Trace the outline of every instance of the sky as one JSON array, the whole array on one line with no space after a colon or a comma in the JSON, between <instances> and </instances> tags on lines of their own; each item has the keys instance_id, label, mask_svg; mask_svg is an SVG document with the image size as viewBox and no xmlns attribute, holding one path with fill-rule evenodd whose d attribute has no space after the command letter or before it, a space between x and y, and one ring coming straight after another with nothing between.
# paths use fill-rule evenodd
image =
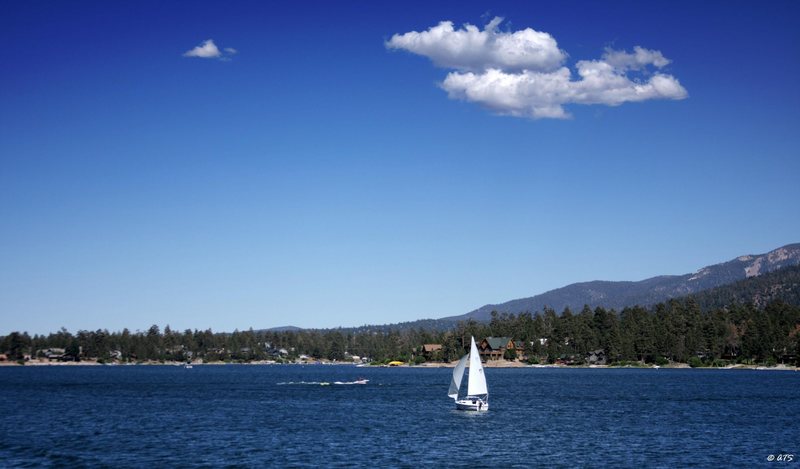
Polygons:
<instances>
[{"instance_id":1,"label":"sky","mask_svg":"<svg viewBox=\"0 0 800 469\"><path fill-rule=\"evenodd\" d=\"M59 2L5 1L0 27L0 335L14 331L145 330L151 325L226 331L293 325L320 328L390 323L463 314L481 306L534 295L575 282L594 280L638 280L662 274L682 274L745 254L759 254L800 240L800 28L800 3L794 1L324 2Z\"/></svg>"}]
</instances>

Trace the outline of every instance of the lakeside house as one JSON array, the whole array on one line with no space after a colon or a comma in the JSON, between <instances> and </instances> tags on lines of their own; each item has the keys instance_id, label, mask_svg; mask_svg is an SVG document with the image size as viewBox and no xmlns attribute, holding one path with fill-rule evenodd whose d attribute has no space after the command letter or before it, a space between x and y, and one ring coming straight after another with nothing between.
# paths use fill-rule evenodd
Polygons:
<instances>
[{"instance_id":1,"label":"lakeside house","mask_svg":"<svg viewBox=\"0 0 800 469\"><path fill-rule=\"evenodd\" d=\"M494 360L499 360L503 358L506 350L514 350L516 355L516 343L509 337L487 337L482 340L478 346L479 353L483 361Z\"/></svg>"},{"instance_id":2,"label":"lakeside house","mask_svg":"<svg viewBox=\"0 0 800 469\"><path fill-rule=\"evenodd\" d=\"M46 358L51 361L56 360L61 361L66 359L66 350L63 348L58 348L53 347L36 351L36 357L42 357Z\"/></svg>"},{"instance_id":3,"label":"lakeside house","mask_svg":"<svg viewBox=\"0 0 800 469\"><path fill-rule=\"evenodd\" d=\"M421 351L421 355L428 361L439 359L441 355L442 348L442 344L423 344Z\"/></svg>"},{"instance_id":4,"label":"lakeside house","mask_svg":"<svg viewBox=\"0 0 800 469\"><path fill-rule=\"evenodd\" d=\"M605 352L603 349L598 349L589 352L586 358L586 362L590 365L607 365L607 360Z\"/></svg>"}]
</instances>

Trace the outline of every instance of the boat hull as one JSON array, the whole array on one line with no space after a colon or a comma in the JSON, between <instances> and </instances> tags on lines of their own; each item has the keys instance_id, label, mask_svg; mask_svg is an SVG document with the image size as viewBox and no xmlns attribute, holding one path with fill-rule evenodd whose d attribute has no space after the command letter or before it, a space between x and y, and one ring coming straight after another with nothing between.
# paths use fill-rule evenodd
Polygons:
<instances>
[{"instance_id":1,"label":"boat hull","mask_svg":"<svg viewBox=\"0 0 800 469\"><path fill-rule=\"evenodd\" d=\"M464 411L472 411L481 412L489 410L489 406L488 402L478 398L467 398L465 399L460 399L456 401L456 409Z\"/></svg>"}]
</instances>

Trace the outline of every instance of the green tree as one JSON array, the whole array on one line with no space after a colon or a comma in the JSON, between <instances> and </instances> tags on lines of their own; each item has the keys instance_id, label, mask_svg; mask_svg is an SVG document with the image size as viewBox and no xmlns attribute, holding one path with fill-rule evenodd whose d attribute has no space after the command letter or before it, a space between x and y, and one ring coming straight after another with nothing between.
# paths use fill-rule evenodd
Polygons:
<instances>
[{"instance_id":1,"label":"green tree","mask_svg":"<svg viewBox=\"0 0 800 469\"><path fill-rule=\"evenodd\" d=\"M10 360L22 360L26 352L29 351L31 340L27 333L20 333L16 331L9 334L5 339L3 348L5 349Z\"/></svg>"},{"instance_id":2,"label":"green tree","mask_svg":"<svg viewBox=\"0 0 800 469\"><path fill-rule=\"evenodd\" d=\"M463 355L463 351L458 345L454 334L449 332L443 335L442 344L442 361L448 362L459 359Z\"/></svg>"},{"instance_id":3,"label":"green tree","mask_svg":"<svg viewBox=\"0 0 800 469\"><path fill-rule=\"evenodd\" d=\"M593 322L598 338L599 346L605 351L606 355L610 361L616 361L620 355L621 349L621 343L618 322L616 314L613 310L608 311L601 307L596 307L594 314Z\"/></svg>"},{"instance_id":4,"label":"green tree","mask_svg":"<svg viewBox=\"0 0 800 469\"><path fill-rule=\"evenodd\" d=\"M71 342L66 346L64 356L73 361L80 361L80 352L81 350L78 338L72 338Z\"/></svg>"},{"instance_id":5,"label":"green tree","mask_svg":"<svg viewBox=\"0 0 800 469\"><path fill-rule=\"evenodd\" d=\"M325 340L327 347L326 357L330 360L335 360L340 361L344 359L345 351L345 340L340 331L334 331L329 333Z\"/></svg>"},{"instance_id":6,"label":"green tree","mask_svg":"<svg viewBox=\"0 0 800 469\"><path fill-rule=\"evenodd\" d=\"M163 359L162 339L159 327L154 324L147 330L146 340L145 357L139 357L148 360L154 360Z\"/></svg>"}]
</instances>

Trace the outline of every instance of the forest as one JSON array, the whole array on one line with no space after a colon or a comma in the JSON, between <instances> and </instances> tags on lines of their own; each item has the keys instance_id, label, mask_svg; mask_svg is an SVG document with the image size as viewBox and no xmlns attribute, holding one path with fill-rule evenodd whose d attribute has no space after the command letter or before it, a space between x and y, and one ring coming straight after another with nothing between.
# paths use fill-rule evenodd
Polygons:
<instances>
[{"instance_id":1,"label":"forest","mask_svg":"<svg viewBox=\"0 0 800 469\"><path fill-rule=\"evenodd\" d=\"M393 360L418 363L428 360L451 361L463 355L471 335L478 341L485 337L510 337L523 348L522 358L531 363L585 364L589 352L602 350L609 363L667 364L671 362L688 363L694 366L719 366L735 363L774 365L778 363L800 366L800 266L648 307L634 306L617 311L585 306L579 311L564 310L559 313L551 309L533 313L505 314L493 313L491 322L462 321L445 330L386 326L364 326L353 329L339 329L286 331L254 330L227 332L191 329L178 331L153 325L145 331L82 330L72 333L65 329L46 335L30 335L25 332L13 332L0 338L0 351L8 361L24 362L26 358L45 358L74 361L95 360L102 363L173 362L202 360L206 362L246 362L272 360L279 363L306 360L347 361L357 357L379 364ZM432 355L421 354L422 344L441 344L442 348Z\"/></svg>"},{"instance_id":2,"label":"forest","mask_svg":"<svg viewBox=\"0 0 800 469\"><path fill-rule=\"evenodd\" d=\"M779 363L796 364L800 353L800 307L774 300L761 309L752 304L734 305L704 313L694 298L659 303L652 308L632 307L619 311L585 307L579 312L546 310L540 314L494 314L488 325L466 320L449 331L427 331L422 329L349 332L341 329L286 331L236 331L229 333L196 330L174 331L167 326L162 330L155 324L146 331L110 332L106 330L68 332L64 329L45 336L14 332L0 339L0 346L9 360L23 360L26 356L43 357L55 348L59 360L93 359L103 362L187 361L201 359L205 361L247 362L264 360L293 361L302 355L310 358L343 361L355 356L365 357L374 362L393 360L420 362L426 360L420 352L422 344L442 344L441 352L427 359L451 361L463 354L470 337L505 336L524 344L524 354L531 363L553 363L560 360L572 364L583 364L589 352L602 349L611 362L667 363L672 362L712 365L732 363L773 364Z\"/></svg>"}]
</instances>

